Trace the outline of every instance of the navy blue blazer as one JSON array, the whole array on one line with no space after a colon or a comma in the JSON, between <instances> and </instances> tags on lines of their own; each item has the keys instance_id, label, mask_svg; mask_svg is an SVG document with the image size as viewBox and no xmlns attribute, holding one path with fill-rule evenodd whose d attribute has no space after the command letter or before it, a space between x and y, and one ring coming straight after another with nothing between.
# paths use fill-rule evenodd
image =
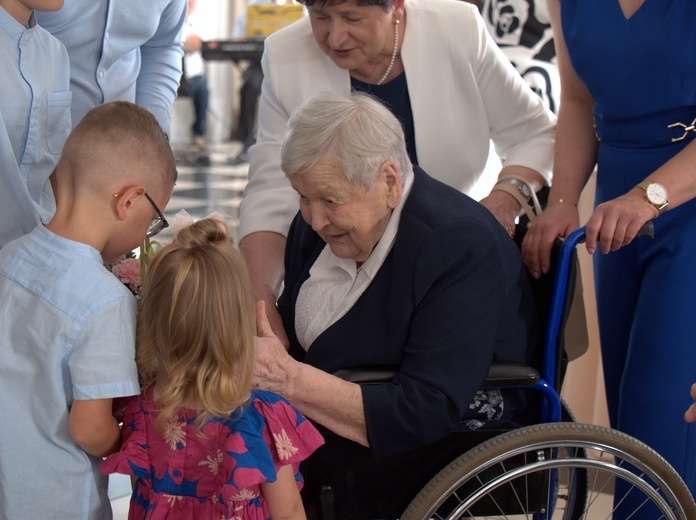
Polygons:
<instances>
[{"instance_id":1,"label":"navy blue blazer","mask_svg":"<svg viewBox=\"0 0 696 520\"><path fill-rule=\"evenodd\" d=\"M504 229L486 208L467 196L429 176L416 166L413 187L404 205L394 245L372 283L349 311L316 339L306 353L297 341L294 324L294 310L298 292L325 243L297 213L288 236L285 258L285 289L277 304L291 343L291 354L297 359L331 373L339 369L372 366L398 366L398 374L391 383L361 385L369 441L374 459L381 458L426 445L457 429L473 398L487 376L492 360L529 363L536 341L534 304L519 251Z\"/></svg>"}]
</instances>

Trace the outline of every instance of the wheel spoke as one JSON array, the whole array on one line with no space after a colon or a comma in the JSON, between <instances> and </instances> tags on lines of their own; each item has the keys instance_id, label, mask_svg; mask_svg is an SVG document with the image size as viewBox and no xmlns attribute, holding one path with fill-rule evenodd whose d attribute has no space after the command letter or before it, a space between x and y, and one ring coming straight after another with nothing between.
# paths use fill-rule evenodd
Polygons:
<instances>
[{"instance_id":1,"label":"wheel spoke","mask_svg":"<svg viewBox=\"0 0 696 520\"><path fill-rule=\"evenodd\" d=\"M472 517L486 519L515 519L546 518L556 520L587 520L599 518L626 520L649 508L668 520L687 520L696 518L696 505L683 482L672 468L650 448L623 434L604 428L574 423L557 423L526 428L501 435L461 456L446 468L417 496L404 514L402 520L444 519L453 520ZM610 491L615 489L623 494L613 501Z\"/></svg>"}]
</instances>

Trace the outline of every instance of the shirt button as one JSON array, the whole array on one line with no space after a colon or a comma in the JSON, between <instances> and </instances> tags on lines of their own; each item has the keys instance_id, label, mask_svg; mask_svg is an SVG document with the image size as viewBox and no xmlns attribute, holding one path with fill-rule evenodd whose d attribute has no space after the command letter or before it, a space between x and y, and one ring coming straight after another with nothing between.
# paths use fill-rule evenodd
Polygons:
<instances>
[{"instance_id":1,"label":"shirt button","mask_svg":"<svg viewBox=\"0 0 696 520\"><path fill-rule=\"evenodd\" d=\"M99 80L100 78L101 80L104 76L104 71L102 70L101 69L98 73Z\"/></svg>"},{"instance_id":2,"label":"shirt button","mask_svg":"<svg viewBox=\"0 0 696 520\"><path fill-rule=\"evenodd\" d=\"M105 34L105 38L108 39L110 37L110 33L107 31Z\"/></svg>"}]
</instances>

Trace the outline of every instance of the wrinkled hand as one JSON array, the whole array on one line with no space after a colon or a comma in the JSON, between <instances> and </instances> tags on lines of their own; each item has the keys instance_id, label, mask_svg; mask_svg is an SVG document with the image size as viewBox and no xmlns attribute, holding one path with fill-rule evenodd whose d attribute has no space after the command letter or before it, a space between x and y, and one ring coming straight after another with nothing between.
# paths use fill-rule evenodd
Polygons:
<instances>
[{"instance_id":1,"label":"wrinkled hand","mask_svg":"<svg viewBox=\"0 0 696 520\"><path fill-rule=\"evenodd\" d=\"M255 339L255 364L253 384L255 388L265 389L287 397L289 392L289 388L292 378L297 372L297 362L289 355L281 342L272 330L266 314L266 309L264 301L259 301L256 305L256 313L257 335Z\"/></svg>"},{"instance_id":2,"label":"wrinkled hand","mask_svg":"<svg viewBox=\"0 0 696 520\"><path fill-rule=\"evenodd\" d=\"M546 274L550 268L552 246L557 237L565 237L579 227L579 217L577 208L574 204L566 202L558 202L548 206L540 216L532 222L524 238L521 249L524 262L533 277L538 279L542 274Z\"/></svg>"},{"instance_id":3,"label":"wrinkled hand","mask_svg":"<svg viewBox=\"0 0 696 520\"><path fill-rule=\"evenodd\" d=\"M684 417L687 422L691 423L696 421L696 403L693 403L690 407L686 412ZM696 382L691 388L691 396L696 402Z\"/></svg>"},{"instance_id":4,"label":"wrinkled hand","mask_svg":"<svg viewBox=\"0 0 696 520\"><path fill-rule=\"evenodd\" d=\"M515 221L520 211L520 204L509 194L500 190L495 190L479 202L490 211L506 230L515 229Z\"/></svg>"},{"instance_id":5,"label":"wrinkled hand","mask_svg":"<svg viewBox=\"0 0 696 520\"><path fill-rule=\"evenodd\" d=\"M627 194L599 205L587 222L586 246L589 253L593 254L598 247L603 254L615 251L631 242L645 223L659 216L658 210L645 201L641 194L637 194L637 190L633 190Z\"/></svg>"},{"instance_id":6,"label":"wrinkled hand","mask_svg":"<svg viewBox=\"0 0 696 520\"><path fill-rule=\"evenodd\" d=\"M290 343L286 333L282 319L276 306L272 299L270 303L269 300L265 300L266 315L272 331L287 351L289 349Z\"/></svg>"}]
</instances>

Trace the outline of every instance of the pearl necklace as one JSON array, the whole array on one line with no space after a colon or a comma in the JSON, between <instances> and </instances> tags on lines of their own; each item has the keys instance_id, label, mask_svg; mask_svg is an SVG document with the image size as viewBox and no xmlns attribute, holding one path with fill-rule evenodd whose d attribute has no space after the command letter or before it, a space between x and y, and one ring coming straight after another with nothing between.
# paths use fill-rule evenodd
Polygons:
<instances>
[{"instance_id":1,"label":"pearl necklace","mask_svg":"<svg viewBox=\"0 0 696 520\"><path fill-rule=\"evenodd\" d=\"M381 78L377 83L377 85L382 85L388 76L391 71L396 59L398 47L399 37L399 33L398 29L399 25L399 19L396 19L395 24L395 38L393 50L391 58L389 65L384 74Z\"/></svg>"}]
</instances>

